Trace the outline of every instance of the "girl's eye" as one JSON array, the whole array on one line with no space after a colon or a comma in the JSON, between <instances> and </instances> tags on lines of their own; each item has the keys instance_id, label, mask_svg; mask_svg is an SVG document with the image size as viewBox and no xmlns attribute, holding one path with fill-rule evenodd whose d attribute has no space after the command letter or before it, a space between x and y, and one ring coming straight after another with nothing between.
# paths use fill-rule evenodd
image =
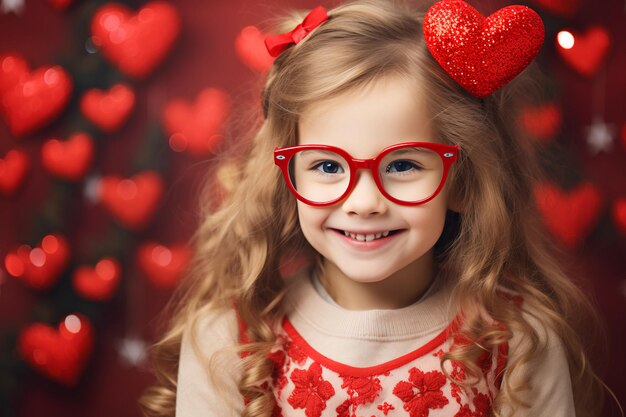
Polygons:
<instances>
[{"instance_id":1,"label":"girl's eye","mask_svg":"<svg viewBox=\"0 0 626 417\"><path fill-rule=\"evenodd\" d=\"M322 161L315 165L314 166L313 168L326 174L332 174L343 173L344 171L340 164L337 163L333 161Z\"/></svg>"},{"instance_id":2,"label":"girl's eye","mask_svg":"<svg viewBox=\"0 0 626 417\"><path fill-rule=\"evenodd\" d=\"M413 169L420 170L421 168L419 165L411 161L405 160L396 160L387 165L386 170L387 173L394 172L405 172Z\"/></svg>"}]
</instances>

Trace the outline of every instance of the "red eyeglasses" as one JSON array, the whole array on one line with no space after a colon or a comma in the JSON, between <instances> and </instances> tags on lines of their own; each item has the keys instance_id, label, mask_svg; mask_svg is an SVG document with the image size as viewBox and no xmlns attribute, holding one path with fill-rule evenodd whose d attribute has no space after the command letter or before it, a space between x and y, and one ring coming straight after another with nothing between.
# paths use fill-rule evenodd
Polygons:
<instances>
[{"instance_id":1,"label":"red eyeglasses","mask_svg":"<svg viewBox=\"0 0 626 417\"><path fill-rule=\"evenodd\" d=\"M336 203L346 197L353 189L356 183L358 169L370 169L381 193L392 202L403 205L416 205L423 204L433 199L443 189L450 167L456 159L459 151L458 145L448 145L426 142L405 142L392 145L382 150L376 158L362 159L355 158L343 149L334 146L313 144L274 149L274 163L281 168L285 180L290 190L300 201L313 206L326 206Z\"/></svg>"}]
</instances>

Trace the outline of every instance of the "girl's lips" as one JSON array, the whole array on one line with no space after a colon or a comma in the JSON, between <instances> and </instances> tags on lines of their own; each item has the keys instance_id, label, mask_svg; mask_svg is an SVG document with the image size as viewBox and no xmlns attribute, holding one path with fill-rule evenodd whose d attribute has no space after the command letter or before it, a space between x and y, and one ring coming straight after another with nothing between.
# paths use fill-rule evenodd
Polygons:
<instances>
[{"instance_id":1,"label":"girl's lips","mask_svg":"<svg viewBox=\"0 0 626 417\"><path fill-rule=\"evenodd\" d=\"M387 236L378 238L371 241L360 241L349 236L346 236L343 231L335 229L332 230L338 235L342 242L347 245L351 248L363 251L371 250L375 250L387 245L394 241L396 237L404 231L402 230L396 230L392 232Z\"/></svg>"}]
</instances>

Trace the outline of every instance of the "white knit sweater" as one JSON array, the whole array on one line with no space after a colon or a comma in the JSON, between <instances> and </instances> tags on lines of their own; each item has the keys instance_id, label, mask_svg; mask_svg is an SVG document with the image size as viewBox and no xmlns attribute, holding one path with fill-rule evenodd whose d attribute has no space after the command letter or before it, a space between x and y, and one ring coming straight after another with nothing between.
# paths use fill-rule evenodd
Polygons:
<instances>
[{"instance_id":1,"label":"white knit sweater","mask_svg":"<svg viewBox=\"0 0 626 417\"><path fill-rule=\"evenodd\" d=\"M319 285L305 273L291 279L287 299L287 315L282 327L277 332L284 345L271 353L277 369L270 383L279 404L273 415L287 417L318 417L322 416L353 417L390 417L399 416L422 417L460 417L487 416L494 396L498 393L507 359L511 359L524 341L515 335L510 344L502 346L494 352L487 352L479 358L484 377L477 385L468 390L462 389L441 372L439 357L459 342L449 336L457 310L449 304L450 287L433 285L418 302L402 309L355 311L345 309L337 305ZM183 337L179 366L176 411L178 417L221 417L240 416L245 404L236 387L242 361L233 351L224 351L217 356L210 372L203 363L203 358L237 342L239 337L238 320L233 310L203 318L198 328L199 353L193 350L189 331ZM574 417L574 408L568 367L561 343L555 335L533 322L548 346L541 355L515 374L504 373L503 377L513 382L527 372L531 375L532 390L523 397L532 406L515 415L531 417ZM463 379L463 368L447 361L446 371L458 379ZM510 410L504 409L504 415L510 414Z\"/></svg>"}]
</instances>

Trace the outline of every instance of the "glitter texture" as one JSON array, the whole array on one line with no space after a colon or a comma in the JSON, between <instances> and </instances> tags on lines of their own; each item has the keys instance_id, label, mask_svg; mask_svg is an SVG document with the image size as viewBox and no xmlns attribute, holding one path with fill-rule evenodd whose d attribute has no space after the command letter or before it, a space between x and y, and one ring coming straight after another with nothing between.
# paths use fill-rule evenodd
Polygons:
<instances>
[{"instance_id":1,"label":"glitter texture","mask_svg":"<svg viewBox=\"0 0 626 417\"><path fill-rule=\"evenodd\" d=\"M423 30L426 43L432 55L451 77L473 95L480 98L484 97L499 89L515 77L530 64L538 52L544 40L544 27L541 19L531 8L516 5L503 8L485 18L473 7L461 0L443 0L431 6L425 17Z\"/></svg>"}]
</instances>

